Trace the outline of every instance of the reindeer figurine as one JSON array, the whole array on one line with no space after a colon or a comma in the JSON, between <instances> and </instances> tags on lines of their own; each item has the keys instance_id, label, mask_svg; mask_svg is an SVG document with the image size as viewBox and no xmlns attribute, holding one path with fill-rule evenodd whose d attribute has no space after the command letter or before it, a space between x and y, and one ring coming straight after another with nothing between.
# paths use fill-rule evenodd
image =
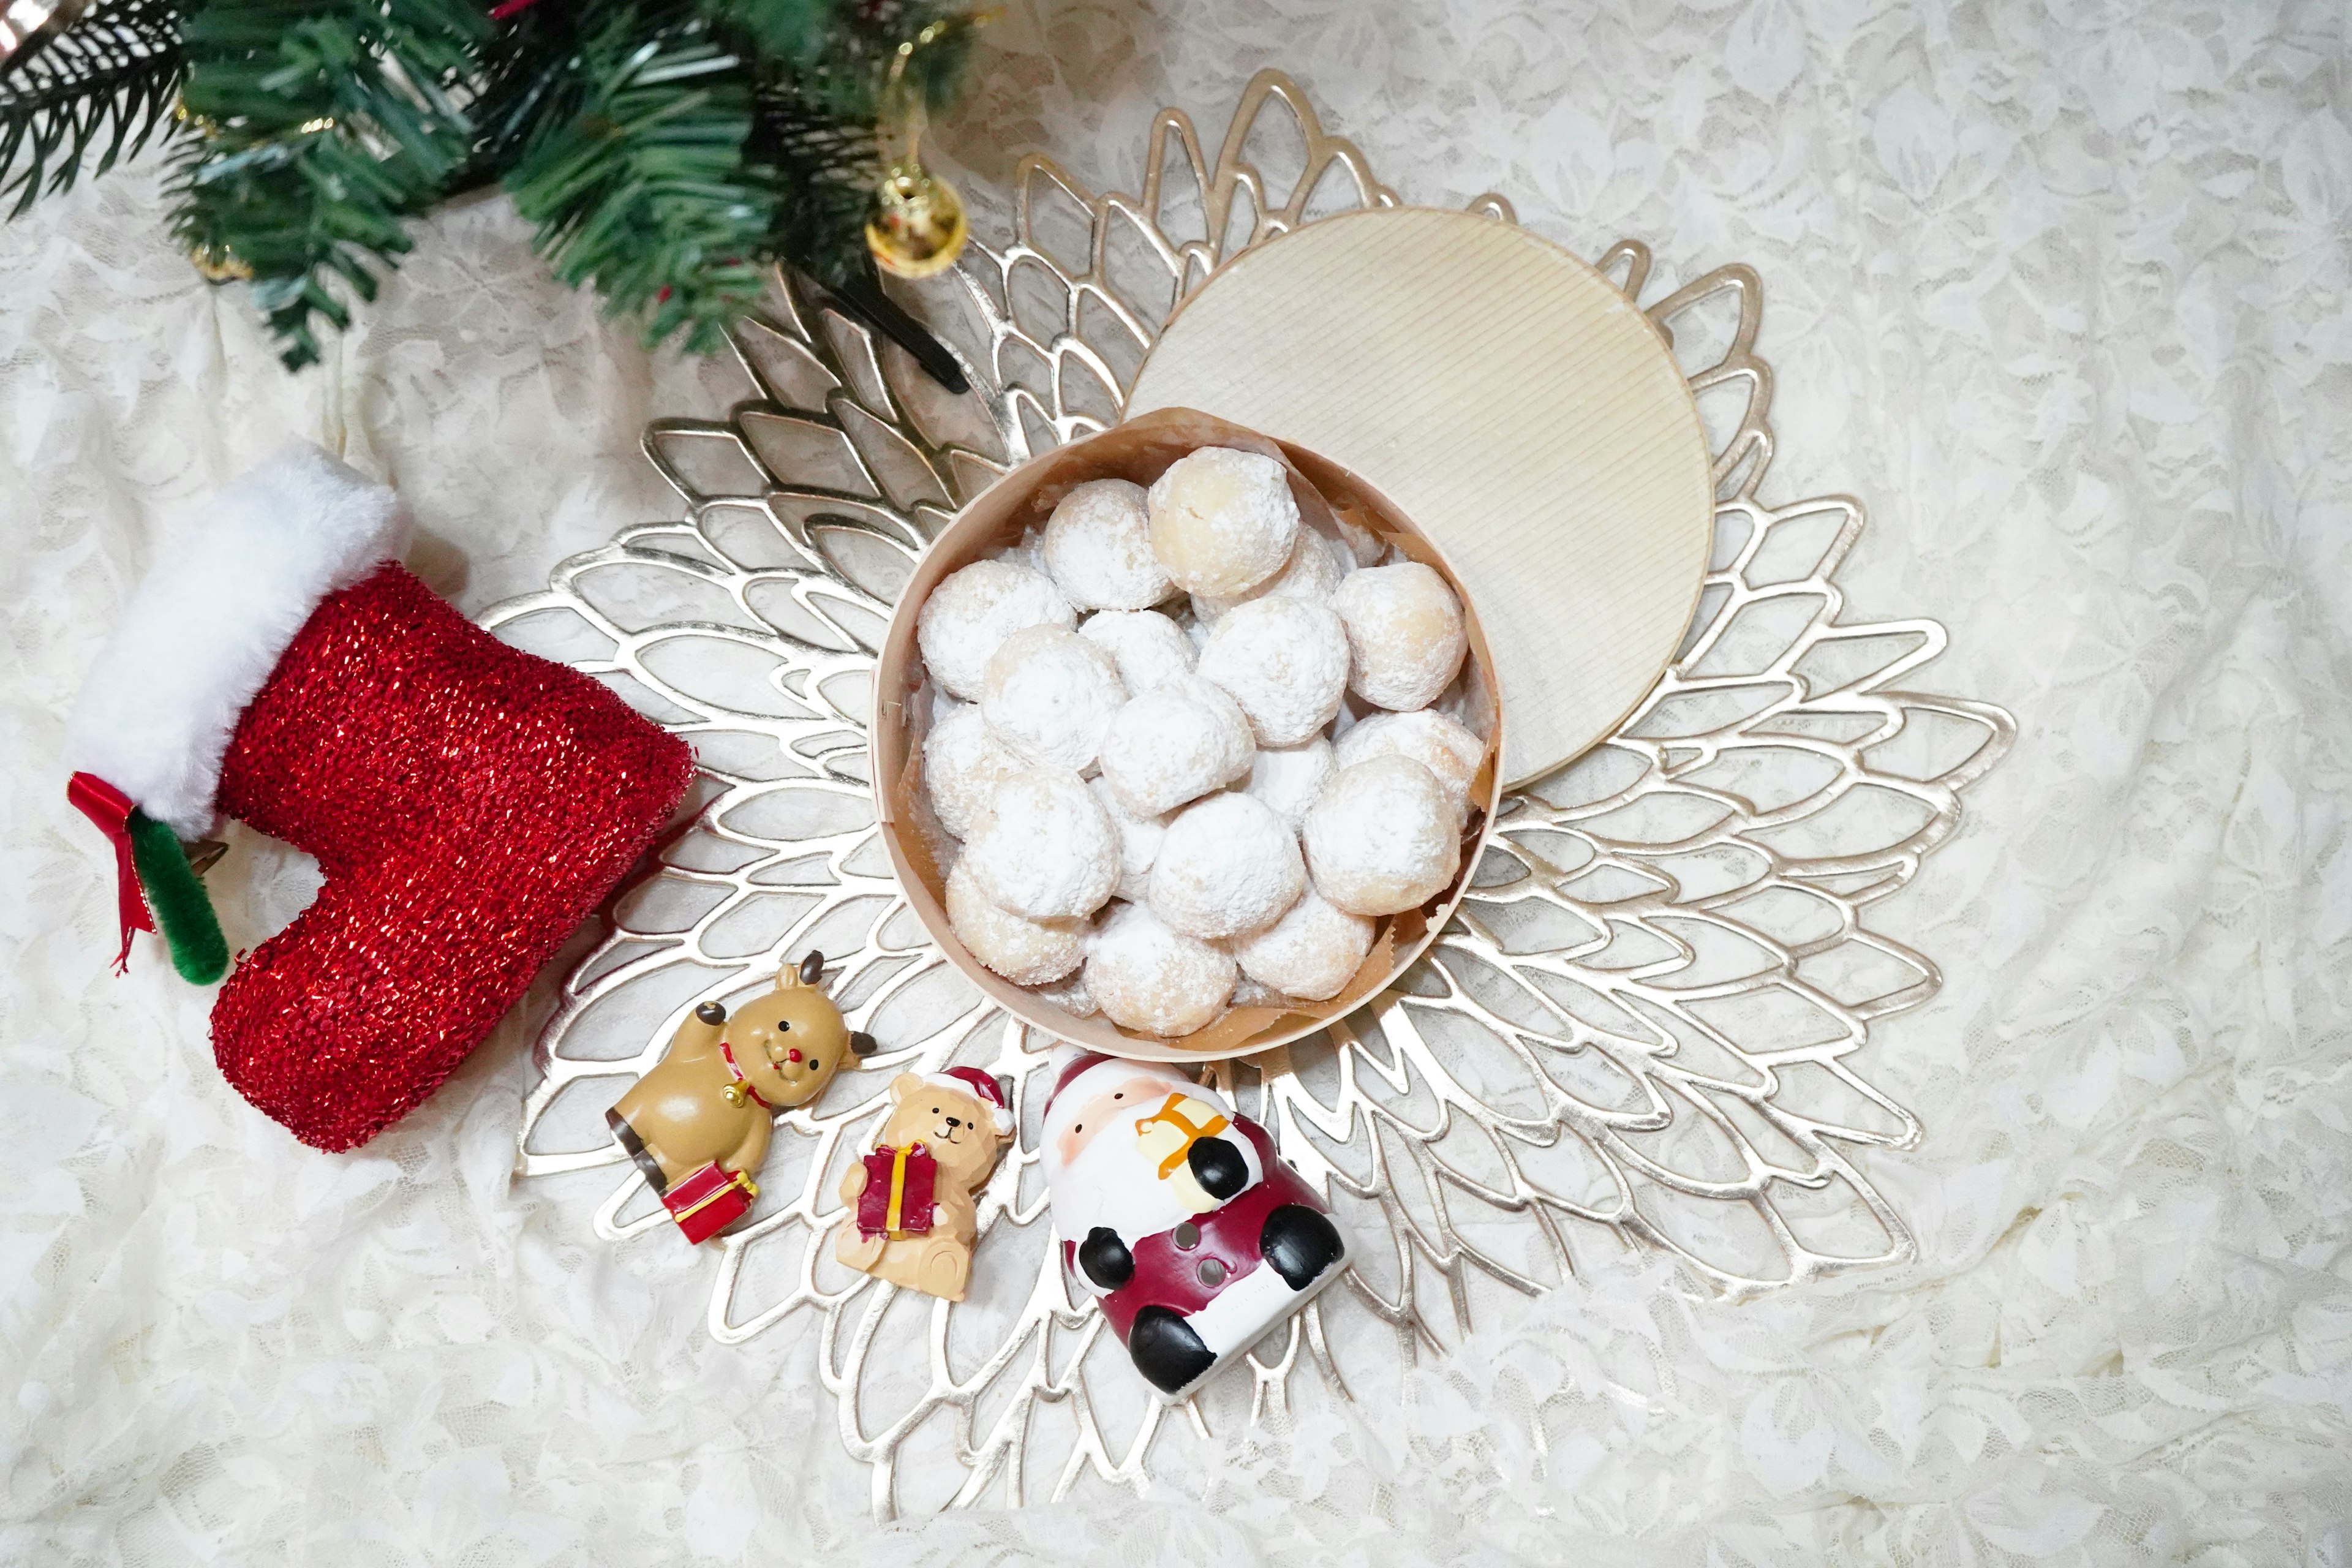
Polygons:
<instances>
[{"instance_id":1,"label":"reindeer figurine","mask_svg":"<svg viewBox=\"0 0 2352 1568\"><path fill-rule=\"evenodd\" d=\"M795 969L788 963L780 970L775 989L745 1005L732 1018L718 1002L703 1003L678 1030L660 1062L637 1081L605 1115L615 1141L636 1165L689 1242L704 1241L748 1211L759 1194L755 1177L768 1154L775 1113L814 1100L849 1057L869 1057L877 1047L871 1035L848 1030L839 1010L820 987L824 955L812 950Z\"/></svg>"}]
</instances>

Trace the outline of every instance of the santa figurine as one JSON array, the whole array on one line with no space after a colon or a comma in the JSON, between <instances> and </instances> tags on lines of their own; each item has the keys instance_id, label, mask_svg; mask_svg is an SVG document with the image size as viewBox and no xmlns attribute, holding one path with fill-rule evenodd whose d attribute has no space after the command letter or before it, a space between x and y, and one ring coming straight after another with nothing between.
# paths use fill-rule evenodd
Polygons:
<instances>
[{"instance_id":1,"label":"santa figurine","mask_svg":"<svg viewBox=\"0 0 2352 1568\"><path fill-rule=\"evenodd\" d=\"M1067 1049L1055 1062L1055 1081L1045 1115L1041 1153L1066 1267L1099 1305L1143 1376L1170 1402L1181 1401L1341 1275L1349 1249L1321 1197L1281 1159L1265 1130L1232 1111L1177 1068Z\"/></svg>"}]
</instances>

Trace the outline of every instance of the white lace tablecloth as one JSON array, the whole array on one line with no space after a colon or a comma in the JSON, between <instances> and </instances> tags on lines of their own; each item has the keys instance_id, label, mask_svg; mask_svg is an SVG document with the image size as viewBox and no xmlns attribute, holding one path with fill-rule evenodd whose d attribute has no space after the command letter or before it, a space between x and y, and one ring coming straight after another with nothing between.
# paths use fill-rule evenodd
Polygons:
<instances>
[{"instance_id":1,"label":"white lace tablecloth","mask_svg":"<svg viewBox=\"0 0 2352 1568\"><path fill-rule=\"evenodd\" d=\"M708 1280L683 1249L604 1247L562 1193L509 1182L531 1021L524 1008L424 1110L355 1156L315 1155L236 1099L213 1069L202 994L146 952L112 979L110 861L64 800L57 754L71 694L177 508L299 434L400 485L427 531L412 562L469 611L539 584L560 556L670 510L636 443L648 417L717 410L740 394L722 368L651 356L546 277L503 202L448 212L322 370L286 377L237 293L205 288L163 238L152 159L0 227L0 574L8 603L0 742L10 833L0 917L0 1562L34 1563L929 1562L2352 1562L2352 73L2342 0L1903 7L1784 0L1723 5L1017 0L993 31L979 99L944 137L982 191L1033 144L1121 189L1161 103L1220 126L1254 69L1284 66L1407 199L1448 205L1498 188L1530 225L1591 254L1621 235L1648 240L1668 271L1750 261L1765 277L1781 494L1858 493L1874 519L1843 579L1858 615L1933 615L1953 633L1930 685L2010 707L2021 743L1969 800L1968 825L1881 921L1946 968L1940 997L1874 1035L1868 1075L1927 1119L1922 1146L1871 1163L1921 1237L1917 1265L1734 1306L1693 1301L1634 1262L1513 1308L1407 1379L1402 1409L1303 1407L1288 1431L1188 1446L1148 1497L1083 1486L1069 1503L875 1526L803 1342L782 1333L728 1348L701 1331ZM235 947L289 919L314 884L297 858L241 832L215 885Z\"/></svg>"}]
</instances>

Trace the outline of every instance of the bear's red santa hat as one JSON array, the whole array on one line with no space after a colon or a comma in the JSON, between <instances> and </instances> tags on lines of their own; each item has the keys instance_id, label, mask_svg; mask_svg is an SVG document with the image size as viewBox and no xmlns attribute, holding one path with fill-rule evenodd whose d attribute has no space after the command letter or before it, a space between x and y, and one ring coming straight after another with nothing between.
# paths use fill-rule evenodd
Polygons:
<instances>
[{"instance_id":1,"label":"bear's red santa hat","mask_svg":"<svg viewBox=\"0 0 2352 1568\"><path fill-rule=\"evenodd\" d=\"M1002 1088L992 1077L976 1067L956 1067L940 1072L921 1075L925 1082L972 1096L990 1108L994 1131L999 1137L1011 1136L1015 1125Z\"/></svg>"}]
</instances>

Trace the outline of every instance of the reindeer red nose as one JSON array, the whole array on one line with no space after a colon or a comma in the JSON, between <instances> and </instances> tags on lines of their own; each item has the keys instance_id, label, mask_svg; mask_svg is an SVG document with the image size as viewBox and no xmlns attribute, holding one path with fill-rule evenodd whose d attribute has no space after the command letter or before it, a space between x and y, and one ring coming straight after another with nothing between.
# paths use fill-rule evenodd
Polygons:
<instances>
[{"instance_id":1,"label":"reindeer red nose","mask_svg":"<svg viewBox=\"0 0 2352 1568\"><path fill-rule=\"evenodd\" d=\"M803 1053L797 1048L788 1049L787 1058L787 1062L797 1063L803 1059Z\"/></svg>"}]
</instances>

